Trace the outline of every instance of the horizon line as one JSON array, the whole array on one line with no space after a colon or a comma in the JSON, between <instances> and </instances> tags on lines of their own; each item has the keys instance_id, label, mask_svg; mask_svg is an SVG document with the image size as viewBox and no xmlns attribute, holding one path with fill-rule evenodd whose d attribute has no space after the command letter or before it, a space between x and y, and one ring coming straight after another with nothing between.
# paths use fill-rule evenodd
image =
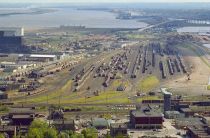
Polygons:
<instances>
[{"instance_id":1,"label":"horizon line","mask_svg":"<svg viewBox=\"0 0 210 138\"><path fill-rule=\"evenodd\" d=\"M210 4L210 0L209 2L198 2L200 1L194 2L131 2L133 1L129 2L106 2L102 1L104 2L0 2L2 4L45 4L43 3L50 4L67 4L65 3L74 4L107 4L105 3L110 4L129 4L127 3L133 4L131 3L138 4L143 4L141 3L146 4L194 4L192 3L206 4L206 3Z\"/></svg>"}]
</instances>

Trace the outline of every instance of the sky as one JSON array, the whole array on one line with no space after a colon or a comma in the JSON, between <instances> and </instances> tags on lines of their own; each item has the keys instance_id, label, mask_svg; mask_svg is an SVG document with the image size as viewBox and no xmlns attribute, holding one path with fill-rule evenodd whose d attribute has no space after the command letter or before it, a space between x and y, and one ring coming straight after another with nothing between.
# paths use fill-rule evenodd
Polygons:
<instances>
[{"instance_id":1,"label":"sky","mask_svg":"<svg viewBox=\"0 0 210 138\"><path fill-rule=\"evenodd\" d=\"M0 0L1 3L61 3L65 2L76 3L135 3L156 2L154 3L163 2L171 3L175 2L179 3L188 2L201 2L199 3L206 2L210 2L210 0Z\"/></svg>"}]
</instances>

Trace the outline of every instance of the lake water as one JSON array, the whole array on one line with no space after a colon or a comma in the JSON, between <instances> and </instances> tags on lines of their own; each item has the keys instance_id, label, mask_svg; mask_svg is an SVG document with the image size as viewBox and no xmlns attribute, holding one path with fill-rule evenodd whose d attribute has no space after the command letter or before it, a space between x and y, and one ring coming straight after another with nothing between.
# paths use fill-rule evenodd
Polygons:
<instances>
[{"instance_id":1,"label":"lake water","mask_svg":"<svg viewBox=\"0 0 210 138\"><path fill-rule=\"evenodd\" d=\"M36 27L56 27L61 25L78 26L80 25L85 26L88 28L140 28L148 26L147 25L147 24L142 22L138 22L134 20L123 20L115 19L116 15L110 12L101 11L81 10L69 9L65 8L64 9L60 9L56 10L58 11L41 14L24 14L16 15L4 16L0 16L0 26L3 27L11 26L14 27L18 26L19 27L31 28Z\"/></svg>"},{"instance_id":2,"label":"lake water","mask_svg":"<svg viewBox=\"0 0 210 138\"><path fill-rule=\"evenodd\" d=\"M210 49L210 44L203 44L203 46Z\"/></svg>"},{"instance_id":3,"label":"lake water","mask_svg":"<svg viewBox=\"0 0 210 138\"><path fill-rule=\"evenodd\" d=\"M179 28L178 27L177 32L182 33L186 33L184 32L191 33L209 33L210 31L210 27L181 27L183 28Z\"/></svg>"}]
</instances>

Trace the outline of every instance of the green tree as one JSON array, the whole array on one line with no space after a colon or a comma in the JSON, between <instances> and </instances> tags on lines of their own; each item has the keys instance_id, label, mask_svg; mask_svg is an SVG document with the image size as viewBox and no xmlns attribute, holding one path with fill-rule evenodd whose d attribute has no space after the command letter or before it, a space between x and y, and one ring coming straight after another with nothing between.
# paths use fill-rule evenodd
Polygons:
<instances>
[{"instance_id":1,"label":"green tree","mask_svg":"<svg viewBox=\"0 0 210 138\"><path fill-rule=\"evenodd\" d=\"M53 128L48 128L44 133L44 138L57 138L57 131Z\"/></svg>"},{"instance_id":2,"label":"green tree","mask_svg":"<svg viewBox=\"0 0 210 138\"><path fill-rule=\"evenodd\" d=\"M5 136L4 135L0 133L0 138L5 138Z\"/></svg>"},{"instance_id":3,"label":"green tree","mask_svg":"<svg viewBox=\"0 0 210 138\"><path fill-rule=\"evenodd\" d=\"M43 128L41 129L45 128L44 129L48 128L48 124L45 122L41 120L37 119L33 121L29 128Z\"/></svg>"},{"instance_id":4,"label":"green tree","mask_svg":"<svg viewBox=\"0 0 210 138\"><path fill-rule=\"evenodd\" d=\"M62 131L60 137L58 138L84 138L83 134L73 132L72 130L65 130L67 131ZM67 135L67 136L66 137L66 135Z\"/></svg>"},{"instance_id":5,"label":"green tree","mask_svg":"<svg viewBox=\"0 0 210 138\"><path fill-rule=\"evenodd\" d=\"M61 132L58 137L61 138L69 138L71 137L67 134L69 133L63 132Z\"/></svg>"},{"instance_id":6,"label":"green tree","mask_svg":"<svg viewBox=\"0 0 210 138\"><path fill-rule=\"evenodd\" d=\"M62 132L66 134L70 137L75 134L74 133L72 130L65 130L67 131L64 131Z\"/></svg>"},{"instance_id":7,"label":"green tree","mask_svg":"<svg viewBox=\"0 0 210 138\"><path fill-rule=\"evenodd\" d=\"M84 137L87 138L87 132L85 128L83 131L82 129L81 135L82 133Z\"/></svg>"},{"instance_id":8,"label":"green tree","mask_svg":"<svg viewBox=\"0 0 210 138\"><path fill-rule=\"evenodd\" d=\"M30 128L28 132L28 138L43 138L44 136L43 131L38 128Z\"/></svg>"},{"instance_id":9,"label":"green tree","mask_svg":"<svg viewBox=\"0 0 210 138\"><path fill-rule=\"evenodd\" d=\"M107 133L105 137L106 138L111 138L111 135Z\"/></svg>"},{"instance_id":10,"label":"green tree","mask_svg":"<svg viewBox=\"0 0 210 138\"><path fill-rule=\"evenodd\" d=\"M84 138L84 136L83 135L78 133L74 133L70 138Z\"/></svg>"},{"instance_id":11,"label":"green tree","mask_svg":"<svg viewBox=\"0 0 210 138\"><path fill-rule=\"evenodd\" d=\"M39 120L34 120L30 126L29 129L28 133L27 138L57 138L57 132L54 128L50 128L46 122Z\"/></svg>"},{"instance_id":12,"label":"green tree","mask_svg":"<svg viewBox=\"0 0 210 138\"><path fill-rule=\"evenodd\" d=\"M85 138L97 138L98 137L97 130L93 128L89 128L82 130L81 134L82 133L84 137Z\"/></svg>"}]
</instances>

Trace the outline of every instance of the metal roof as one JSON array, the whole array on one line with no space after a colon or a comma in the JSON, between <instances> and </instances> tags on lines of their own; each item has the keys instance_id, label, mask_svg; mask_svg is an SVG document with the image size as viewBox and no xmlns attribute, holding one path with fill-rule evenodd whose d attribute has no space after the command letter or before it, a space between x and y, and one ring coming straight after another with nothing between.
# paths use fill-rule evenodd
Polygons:
<instances>
[{"instance_id":1,"label":"metal roof","mask_svg":"<svg viewBox=\"0 0 210 138\"><path fill-rule=\"evenodd\" d=\"M97 127L98 126L106 126L104 127L108 126L108 121L106 119L102 118L94 118L92 122L93 126Z\"/></svg>"},{"instance_id":2,"label":"metal roof","mask_svg":"<svg viewBox=\"0 0 210 138\"><path fill-rule=\"evenodd\" d=\"M40 55L36 54L32 54L28 57L42 58L55 58L57 56L55 55Z\"/></svg>"},{"instance_id":3,"label":"metal roof","mask_svg":"<svg viewBox=\"0 0 210 138\"><path fill-rule=\"evenodd\" d=\"M125 128L126 129L127 128L127 124L125 123L111 123L111 127L114 128Z\"/></svg>"},{"instance_id":4,"label":"metal roof","mask_svg":"<svg viewBox=\"0 0 210 138\"><path fill-rule=\"evenodd\" d=\"M150 111L135 110L134 110L130 112L133 114L131 115L134 115L136 117L163 117L163 114L161 112L155 111L150 110Z\"/></svg>"},{"instance_id":5,"label":"metal roof","mask_svg":"<svg viewBox=\"0 0 210 138\"><path fill-rule=\"evenodd\" d=\"M173 94L169 92L168 93L167 88L161 88L161 92L164 94L168 95L172 95Z\"/></svg>"},{"instance_id":6,"label":"metal roof","mask_svg":"<svg viewBox=\"0 0 210 138\"><path fill-rule=\"evenodd\" d=\"M55 120L54 119L53 124L58 124L56 125L63 124L74 124L74 120L73 119L71 120L59 119L60 120Z\"/></svg>"}]
</instances>

